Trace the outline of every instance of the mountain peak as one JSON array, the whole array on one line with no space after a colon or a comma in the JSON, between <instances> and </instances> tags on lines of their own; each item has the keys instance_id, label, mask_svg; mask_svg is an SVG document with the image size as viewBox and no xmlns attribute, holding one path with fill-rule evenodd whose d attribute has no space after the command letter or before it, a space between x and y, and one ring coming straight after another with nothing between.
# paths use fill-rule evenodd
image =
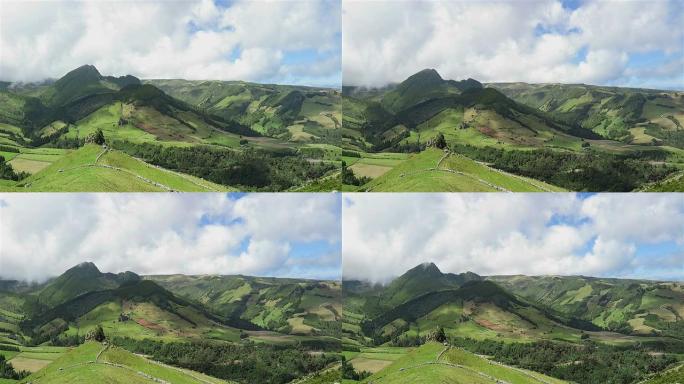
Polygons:
<instances>
[{"instance_id":1,"label":"mountain peak","mask_svg":"<svg viewBox=\"0 0 684 384\"><path fill-rule=\"evenodd\" d=\"M68 86L73 82L78 82L82 84L87 83L99 82L102 78L102 76L95 66L91 65L84 65L69 72L62 77L55 83L55 87L59 89Z\"/></svg>"},{"instance_id":2,"label":"mountain peak","mask_svg":"<svg viewBox=\"0 0 684 384\"><path fill-rule=\"evenodd\" d=\"M437 265L432 262L424 262L412 268L404 273L401 277L412 276L441 276L442 272L440 270Z\"/></svg>"},{"instance_id":3,"label":"mountain peak","mask_svg":"<svg viewBox=\"0 0 684 384\"><path fill-rule=\"evenodd\" d=\"M405 80L401 84L408 86L413 85L417 83L424 85L435 85L440 84L444 81L438 72L434 69L428 68L430 69L424 69L410 76Z\"/></svg>"},{"instance_id":4,"label":"mountain peak","mask_svg":"<svg viewBox=\"0 0 684 384\"><path fill-rule=\"evenodd\" d=\"M80 275L84 275L97 276L101 275L101 272L95 264L91 262L82 262L68 270L63 274L74 274L76 273Z\"/></svg>"}]
</instances>

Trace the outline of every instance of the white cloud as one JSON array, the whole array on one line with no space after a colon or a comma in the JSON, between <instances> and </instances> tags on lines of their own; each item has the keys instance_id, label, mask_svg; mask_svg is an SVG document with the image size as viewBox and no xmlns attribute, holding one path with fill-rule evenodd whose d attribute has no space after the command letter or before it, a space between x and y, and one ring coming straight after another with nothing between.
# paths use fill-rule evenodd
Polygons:
<instances>
[{"instance_id":1,"label":"white cloud","mask_svg":"<svg viewBox=\"0 0 684 384\"><path fill-rule=\"evenodd\" d=\"M129 270L144 274L178 273L193 274L269 274L282 275L292 272L291 265L298 263L293 252L315 242L327 243L325 255L312 254L330 261L323 266L314 265L301 271L311 278L321 270L330 277L329 269L339 266L340 219L339 198L334 195L292 194L249 194L236 200L222 194L53 194L45 195L21 194L4 194L0 199L0 278L17 278L35 281L59 274L68 268L83 261L94 261L102 270L115 272ZM337 263L328 255L337 254Z\"/></svg>"},{"instance_id":2,"label":"white cloud","mask_svg":"<svg viewBox=\"0 0 684 384\"><path fill-rule=\"evenodd\" d=\"M317 84L339 78L340 68L339 59L340 1L256 1L238 0L226 8L217 6L212 0L192 1L156 1L134 2L106 1L75 1L31 2L7 0L0 3L0 79L16 81L35 81L50 77L56 78L83 64L93 64L104 74L120 75L131 74L145 78L169 78L274 81L285 80L298 83L300 77L290 72L286 57L302 50L313 50L324 54L321 59L311 59L308 64L317 65L318 61L336 59L337 66L328 66L326 72L315 77L303 79L308 83Z\"/></svg>"},{"instance_id":3,"label":"white cloud","mask_svg":"<svg viewBox=\"0 0 684 384\"><path fill-rule=\"evenodd\" d=\"M343 207L342 244L344 277L385 282L422 262L433 261L443 270L456 273L470 271L485 275L500 274L576 274L621 276L635 273L651 277L643 268L646 261L637 252L638 246L674 242L684 249L684 236L681 230L684 223L684 198L678 195L601 194L585 197L573 194L355 194L346 196Z\"/></svg>"},{"instance_id":4,"label":"white cloud","mask_svg":"<svg viewBox=\"0 0 684 384\"><path fill-rule=\"evenodd\" d=\"M630 55L660 52L676 62L684 53L684 9L676 0L654 1L585 1L576 11L564 8L559 0L541 0L518 2L488 1L477 2L449 1L375 1L343 0L343 80L345 84L375 86L400 81L423 68L436 68L445 78L458 79L472 77L485 82L510 81L645 85L668 81L668 86L684 87L684 68L679 67L679 77L657 75L658 67L649 69L653 71L648 77L634 77L629 62Z\"/></svg>"}]
</instances>

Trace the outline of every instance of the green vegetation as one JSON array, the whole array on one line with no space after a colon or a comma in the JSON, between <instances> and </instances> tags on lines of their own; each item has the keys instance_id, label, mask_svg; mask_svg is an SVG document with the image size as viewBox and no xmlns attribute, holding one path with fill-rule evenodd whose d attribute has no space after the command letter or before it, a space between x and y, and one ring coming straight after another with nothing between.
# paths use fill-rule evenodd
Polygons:
<instances>
[{"instance_id":1,"label":"green vegetation","mask_svg":"<svg viewBox=\"0 0 684 384\"><path fill-rule=\"evenodd\" d=\"M229 344L189 343L162 343L147 339L143 340L136 340L125 338L115 338L114 343L134 352L152 356L155 360L208 374L214 377L229 379L245 383L283 384L311 373L323 370L329 365L337 361L337 357L333 354L313 354L305 349L289 346L246 344L239 345Z\"/></svg>"},{"instance_id":2,"label":"green vegetation","mask_svg":"<svg viewBox=\"0 0 684 384\"><path fill-rule=\"evenodd\" d=\"M544 182L498 170L456 153L446 152L434 148L430 148L418 154L413 155L390 170L373 180L363 185L359 189L363 191L374 191L378 192L397 191L425 192L434 191L473 191L490 192L505 191L528 192L562 191L563 189Z\"/></svg>"},{"instance_id":3,"label":"green vegetation","mask_svg":"<svg viewBox=\"0 0 684 384\"><path fill-rule=\"evenodd\" d=\"M111 383L145 383L162 381L182 384L209 383L224 383L224 381L199 373L162 364L134 354L110 344L91 341L69 351L49 365L26 378L23 382L40 383L89 383L105 379Z\"/></svg>"},{"instance_id":4,"label":"green vegetation","mask_svg":"<svg viewBox=\"0 0 684 384\"><path fill-rule=\"evenodd\" d=\"M448 347L434 342L429 342L422 346L411 350L388 366L372 375L362 382L367 383L435 383L439 382L460 383L482 383L505 382L516 384L541 383L564 383L565 381L555 379L545 375L517 368L494 363L484 358L460 349Z\"/></svg>"},{"instance_id":5,"label":"green vegetation","mask_svg":"<svg viewBox=\"0 0 684 384\"><path fill-rule=\"evenodd\" d=\"M0 89L0 179L13 181L0 183L2 190L59 191L220 191L233 189L273 191L294 189L314 184L336 172L338 164L341 116L338 92L330 89L256 84L240 82L190 82L182 80L153 80L142 82L133 76L115 77L101 75L95 67L87 65L73 70L54 83L18 85ZM69 152L62 151L58 156L34 156L35 152L52 148L77 149L91 144L114 147L142 160L137 161L110 150L98 160L78 163ZM65 169L63 161L73 163L76 167ZM323 181L320 188L329 187Z\"/></svg>"},{"instance_id":6,"label":"green vegetation","mask_svg":"<svg viewBox=\"0 0 684 384\"><path fill-rule=\"evenodd\" d=\"M0 189L7 189L13 191L51 191L56 192L103 191L225 191L229 188L192 176L154 166L132 157L120 151L109 148L103 148L93 144L89 144L77 150L72 151L53 162L43 169L30 176L11 184L0 185Z\"/></svg>"},{"instance_id":7,"label":"green vegetation","mask_svg":"<svg viewBox=\"0 0 684 384\"><path fill-rule=\"evenodd\" d=\"M343 88L342 148L347 153L357 153L360 160L347 163L354 174L375 179L358 189L364 191L544 191L569 190L584 191L681 190L677 171L684 166L684 158L681 153L684 116L684 95L677 92L578 85L530 85L522 83L483 85L471 79L461 81L443 80L435 70L422 70L398 84L376 89L347 86ZM418 153L400 164L372 164L362 160L374 154ZM422 162L424 153L433 149L447 147L463 156L457 159L452 155L442 161Z\"/></svg>"},{"instance_id":8,"label":"green vegetation","mask_svg":"<svg viewBox=\"0 0 684 384\"><path fill-rule=\"evenodd\" d=\"M666 369L677 361L674 356L662 356L650 354L648 349L639 346L621 347L610 346L588 342L581 345L576 345L547 342L525 343L507 343L492 341L478 341L470 339L457 339L452 342L474 353L490 356L496 361L544 373L551 376L579 383L632 383L647 378L649 374L661 371Z\"/></svg>"},{"instance_id":9,"label":"green vegetation","mask_svg":"<svg viewBox=\"0 0 684 384\"><path fill-rule=\"evenodd\" d=\"M511 383L565 382L592 383L634 383L646 379L678 374L668 370L680 363L684 347L684 336L681 332L684 287L679 283L567 276L498 276L484 277L471 273L453 274L441 272L433 263L419 265L385 285L347 280L343 282L344 308L342 335L344 354L356 372L368 371L373 374L364 382L479 382L505 381Z\"/></svg>"},{"instance_id":10,"label":"green vegetation","mask_svg":"<svg viewBox=\"0 0 684 384\"><path fill-rule=\"evenodd\" d=\"M339 283L331 281L267 278L243 276L140 276L132 272L102 273L93 263L82 263L41 284L28 284L15 281L0 281L0 364L6 377L18 379L31 373L26 382L87 383L97 377L119 382L148 382L155 379L175 383L218 383L225 379L238 383L288 383L294 380L311 380L329 376L333 370L339 378L340 328L341 303Z\"/></svg>"}]
</instances>

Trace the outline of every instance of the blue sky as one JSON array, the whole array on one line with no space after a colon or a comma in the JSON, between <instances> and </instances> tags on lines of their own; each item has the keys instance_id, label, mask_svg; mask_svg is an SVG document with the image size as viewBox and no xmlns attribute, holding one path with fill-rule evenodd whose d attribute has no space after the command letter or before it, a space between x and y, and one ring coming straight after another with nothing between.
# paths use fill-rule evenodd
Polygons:
<instances>
[{"instance_id":1,"label":"blue sky","mask_svg":"<svg viewBox=\"0 0 684 384\"><path fill-rule=\"evenodd\" d=\"M211 0L127 2L124 8L117 2L84 2L79 1L29 2L9 0L4 2L0 16L0 79L14 81L32 81L58 77L83 64L93 64L104 74L118 75L131 74L144 78L166 78L243 80L255 82L339 87L341 82L341 45L340 0L301 0L269 2L240 0L222 1Z\"/></svg>"},{"instance_id":2,"label":"blue sky","mask_svg":"<svg viewBox=\"0 0 684 384\"><path fill-rule=\"evenodd\" d=\"M435 262L443 271L457 273L469 271L484 275L574 275L684 281L684 196L679 194L460 194L397 194L347 195L343 204L343 277L384 282L423 262Z\"/></svg>"},{"instance_id":3,"label":"blue sky","mask_svg":"<svg viewBox=\"0 0 684 384\"><path fill-rule=\"evenodd\" d=\"M436 68L445 78L460 79L471 77L486 82L577 83L684 90L684 2L677 0L641 0L619 1L581 0L476 1L378 1L374 2L348 0L343 3L344 54L343 84L376 86L399 81L424 68Z\"/></svg>"},{"instance_id":4,"label":"blue sky","mask_svg":"<svg viewBox=\"0 0 684 384\"><path fill-rule=\"evenodd\" d=\"M102 271L117 272L129 270L142 274L228 274L323 279L339 279L341 274L341 197L337 194L232 193L228 194L50 194L43 195L21 194L0 194L0 278L24 279L31 281L42 281L84 261L93 261Z\"/></svg>"}]
</instances>

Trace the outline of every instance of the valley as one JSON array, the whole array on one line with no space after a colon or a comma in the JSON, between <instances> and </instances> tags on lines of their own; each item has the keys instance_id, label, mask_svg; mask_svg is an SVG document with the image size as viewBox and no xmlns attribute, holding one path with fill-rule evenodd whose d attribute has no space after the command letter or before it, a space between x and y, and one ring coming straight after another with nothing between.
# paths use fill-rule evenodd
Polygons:
<instances>
[{"instance_id":1,"label":"valley","mask_svg":"<svg viewBox=\"0 0 684 384\"><path fill-rule=\"evenodd\" d=\"M83 263L42 284L31 284L15 281L0 281L0 355L12 368L13 374L3 371L4 382L88 383L94 377L110 377L117 382L215 383L222 382L250 383L260 380L265 383L285 383L325 371L337 364L340 347L340 324L342 308L339 282L240 276L140 276L132 272L102 273L93 263Z\"/></svg>"},{"instance_id":2,"label":"valley","mask_svg":"<svg viewBox=\"0 0 684 384\"><path fill-rule=\"evenodd\" d=\"M585 85L506 83L483 84L473 79L457 81L444 79L433 69L425 69L398 83L379 88L344 85L342 99L342 156L354 176L343 180L345 191L512 191L516 192L569 190L576 191L675 191L679 189L684 160L682 142L684 115L684 92ZM450 161L425 163L426 152L432 149L444 151ZM485 175L499 173L495 182ZM516 178L525 182L509 183Z\"/></svg>"},{"instance_id":3,"label":"valley","mask_svg":"<svg viewBox=\"0 0 684 384\"><path fill-rule=\"evenodd\" d=\"M84 65L58 79L29 84L1 82L0 94L0 191L187 191L260 190L264 191L303 190L338 173L340 152L340 125L342 120L339 92L333 89L297 86L260 84L235 81L142 80L130 75L120 77L104 76L92 65ZM102 162L89 158L97 145L104 151Z\"/></svg>"},{"instance_id":4,"label":"valley","mask_svg":"<svg viewBox=\"0 0 684 384\"><path fill-rule=\"evenodd\" d=\"M565 382L588 383L632 383L651 380L677 371L684 348L681 311L682 283L565 276L480 276L470 272L458 274L442 273L433 263L419 265L384 285L352 280L343 280L344 314L342 321L342 342L345 356L358 374L357 381L378 383L387 382L434 382L447 379L451 382L475 382L546 383Z\"/></svg>"}]
</instances>

